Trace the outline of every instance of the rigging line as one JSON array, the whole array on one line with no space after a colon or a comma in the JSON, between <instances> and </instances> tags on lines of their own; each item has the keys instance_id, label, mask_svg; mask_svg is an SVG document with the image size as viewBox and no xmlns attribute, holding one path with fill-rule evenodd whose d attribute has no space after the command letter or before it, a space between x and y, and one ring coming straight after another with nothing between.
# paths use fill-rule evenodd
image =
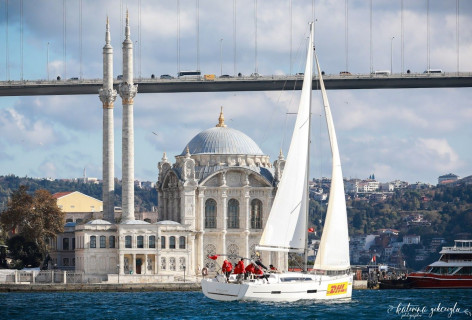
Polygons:
<instances>
[{"instance_id":1,"label":"rigging line","mask_svg":"<svg viewBox=\"0 0 472 320\"><path fill-rule=\"evenodd\" d=\"M83 45L82 47L83 42L82 23L82 0L79 0L79 42L80 66L79 79L82 79L83 77Z\"/></svg>"},{"instance_id":2,"label":"rigging line","mask_svg":"<svg viewBox=\"0 0 472 320\"><path fill-rule=\"evenodd\" d=\"M314 28L315 26L315 20L316 22L315 15L315 0L312 0L312 18ZM315 37L316 27L314 30L314 37L313 41L315 44Z\"/></svg>"},{"instance_id":3,"label":"rigging line","mask_svg":"<svg viewBox=\"0 0 472 320\"><path fill-rule=\"evenodd\" d=\"M237 74L237 66L236 68L237 62L237 57L236 59L237 53L237 24L236 20L237 14L237 7L236 0L233 0L233 51L234 67L233 76L236 76Z\"/></svg>"},{"instance_id":4,"label":"rigging line","mask_svg":"<svg viewBox=\"0 0 472 320\"><path fill-rule=\"evenodd\" d=\"M286 135L286 130L287 124L288 114L295 114L293 113L286 112L285 115L284 124L281 142L280 145L280 149L281 151L285 143ZM302 45L303 45L306 34L305 32L304 36L300 42L297 51L296 58L299 62L299 67L300 69L303 62L301 58L303 50L302 49ZM294 82L294 86L291 90L290 101L289 99L288 106L290 107L292 103L298 79L297 78ZM279 91L279 95L276 104L277 106L280 102L280 99L282 94L285 90L287 84L287 80L286 78L283 85L282 90ZM266 130L266 131L267 136L270 130ZM273 117L275 113L271 113L271 117ZM272 121L268 122L271 123Z\"/></svg>"},{"instance_id":5,"label":"rigging line","mask_svg":"<svg viewBox=\"0 0 472 320\"><path fill-rule=\"evenodd\" d=\"M199 26L199 0L196 0L196 34L197 40L196 38L197 50L197 71L200 71L200 49Z\"/></svg>"},{"instance_id":6,"label":"rigging line","mask_svg":"<svg viewBox=\"0 0 472 320\"><path fill-rule=\"evenodd\" d=\"M370 0L370 73L373 73L373 44L372 27L372 13L373 7L372 0Z\"/></svg>"},{"instance_id":7,"label":"rigging line","mask_svg":"<svg viewBox=\"0 0 472 320\"><path fill-rule=\"evenodd\" d=\"M427 70L431 69L430 68L430 28L429 11L429 0L427 0L427 37Z\"/></svg>"},{"instance_id":8,"label":"rigging line","mask_svg":"<svg viewBox=\"0 0 472 320\"><path fill-rule=\"evenodd\" d=\"M66 0L63 0L63 78L65 79L67 78L66 73L67 69L66 71Z\"/></svg>"},{"instance_id":9,"label":"rigging line","mask_svg":"<svg viewBox=\"0 0 472 320\"><path fill-rule=\"evenodd\" d=\"M401 74L405 73L404 72L404 2L405 1L401 0Z\"/></svg>"},{"instance_id":10,"label":"rigging line","mask_svg":"<svg viewBox=\"0 0 472 320\"><path fill-rule=\"evenodd\" d=\"M290 59L289 63L290 67L290 71L289 74L292 75L292 34L293 30L292 19L292 0L290 0L289 3L289 24L290 28L289 33L290 31L290 38L289 36L290 42L289 40L290 50Z\"/></svg>"},{"instance_id":11,"label":"rigging line","mask_svg":"<svg viewBox=\"0 0 472 320\"><path fill-rule=\"evenodd\" d=\"M142 76L141 72L142 54L142 43L141 38L142 34L141 25L141 0L139 0L138 3L138 40L139 58L139 78L140 80Z\"/></svg>"},{"instance_id":12,"label":"rigging line","mask_svg":"<svg viewBox=\"0 0 472 320\"><path fill-rule=\"evenodd\" d=\"M20 49L21 67L20 80L23 80L23 39L23 26L24 22L23 15L23 0L21 0L20 3L20 44Z\"/></svg>"},{"instance_id":13,"label":"rigging line","mask_svg":"<svg viewBox=\"0 0 472 320\"><path fill-rule=\"evenodd\" d=\"M258 73L258 69L257 54L257 0L254 0L254 19L255 37L255 73Z\"/></svg>"},{"instance_id":14,"label":"rigging line","mask_svg":"<svg viewBox=\"0 0 472 320\"><path fill-rule=\"evenodd\" d=\"M348 64L348 0L345 0L345 47L346 67L346 71L349 71Z\"/></svg>"},{"instance_id":15,"label":"rigging line","mask_svg":"<svg viewBox=\"0 0 472 320\"><path fill-rule=\"evenodd\" d=\"M460 44L459 39L459 30L460 32L459 25L459 0L456 0L456 42L457 60L457 74L459 74L459 64L460 60L459 49Z\"/></svg>"},{"instance_id":16,"label":"rigging line","mask_svg":"<svg viewBox=\"0 0 472 320\"><path fill-rule=\"evenodd\" d=\"M9 9L8 0L6 0L5 3L6 26L5 33L6 31L6 49L5 64L6 76L6 80L9 81L10 79L9 59L9 31L8 33L9 25Z\"/></svg>"},{"instance_id":17,"label":"rigging line","mask_svg":"<svg viewBox=\"0 0 472 320\"><path fill-rule=\"evenodd\" d=\"M177 0L177 75L179 74L180 70L180 0Z\"/></svg>"}]
</instances>

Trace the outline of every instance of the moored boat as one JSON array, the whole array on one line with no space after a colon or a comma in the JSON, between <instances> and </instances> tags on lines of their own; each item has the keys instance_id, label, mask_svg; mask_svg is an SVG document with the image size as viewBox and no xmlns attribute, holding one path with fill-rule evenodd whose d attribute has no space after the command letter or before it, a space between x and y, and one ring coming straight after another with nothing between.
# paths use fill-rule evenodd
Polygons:
<instances>
[{"instance_id":1,"label":"moored boat","mask_svg":"<svg viewBox=\"0 0 472 320\"><path fill-rule=\"evenodd\" d=\"M424 288L434 288L438 289L445 288L472 288L472 240L455 240L454 246L450 247L443 247L440 253L441 255L439 260L427 266L424 271L410 273L405 279L399 280L382 280L378 283L380 289Z\"/></svg>"}]
</instances>

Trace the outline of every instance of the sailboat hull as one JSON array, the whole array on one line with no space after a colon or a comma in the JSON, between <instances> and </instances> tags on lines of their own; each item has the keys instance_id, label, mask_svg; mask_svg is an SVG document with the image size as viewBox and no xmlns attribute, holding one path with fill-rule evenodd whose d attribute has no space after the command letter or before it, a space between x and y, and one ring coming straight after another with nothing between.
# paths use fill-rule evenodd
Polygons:
<instances>
[{"instance_id":1,"label":"sailboat hull","mask_svg":"<svg viewBox=\"0 0 472 320\"><path fill-rule=\"evenodd\" d=\"M261 301L284 302L292 302L300 300L349 300L352 295L352 288L353 278L351 274L338 275L334 276L307 274L286 272L281 274L271 274L267 280L263 279L255 279L243 281L242 283L232 282L236 279L230 279L228 283L222 275L211 279L203 279L201 283L204 295L210 299L222 301Z\"/></svg>"}]
</instances>

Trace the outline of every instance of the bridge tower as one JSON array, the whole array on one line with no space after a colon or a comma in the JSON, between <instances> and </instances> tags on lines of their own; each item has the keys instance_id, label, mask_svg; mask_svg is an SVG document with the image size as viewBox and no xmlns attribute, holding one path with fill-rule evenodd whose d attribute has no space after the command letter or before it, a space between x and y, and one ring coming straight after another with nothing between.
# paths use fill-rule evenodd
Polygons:
<instances>
[{"instance_id":1,"label":"bridge tower","mask_svg":"<svg viewBox=\"0 0 472 320\"><path fill-rule=\"evenodd\" d=\"M123 74L122 81L119 86L119 93L122 99L123 112L122 127L122 215L122 221L125 222L131 220L135 220L134 209L134 123L133 116L134 98L137 93L137 86L133 81L133 44L130 37L129 15L127 10L126 18L125 35L122 48L123 54Z\"/></svg>"},{"instance_id":2,"label":"bridge tower","mask_svg":"<svg viewBox=\"0 0 472 320\"><path fill-rule=\"evenodd\" d=\"M99 97L103 105L103 157L102 161L103 173L103 185L102 189L103 203L103 211L104 219L114 224L114 138L114 123L113 112L114 104L117 94L116 90L113 89L113 49L110 43L109 21L107 16L106 28L105 45L103 48L103 85L99 92Z\"/></svg>"}]
</instances>

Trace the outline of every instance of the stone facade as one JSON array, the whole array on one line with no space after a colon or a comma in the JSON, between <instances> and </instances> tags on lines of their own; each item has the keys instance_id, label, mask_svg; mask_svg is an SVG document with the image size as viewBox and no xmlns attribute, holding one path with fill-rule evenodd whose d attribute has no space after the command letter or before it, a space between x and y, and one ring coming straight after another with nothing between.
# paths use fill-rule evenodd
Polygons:
<instances>
[{"instance_id":1,"label":"stone facade","mask_svg":"<svg viewBox=\"0 0 472 320\"><path fill-rule=\"evenodd\" d=\"M171 164L165 153L158 165L159 173L158 189L159 219L176 221L188 226L195 234L195 243L196 249L193 254L196 262L197 271L204 267L208 267L210 271L216 271L218 267L217 263L207 257L215 254L228 255L233 264L241 257L256 257L255 247L259 242L264 227L267 220L276 190L275 186L282 174L285 161L281 154L273 166L269 160L269 156L261 154L244 154L249 147L240 143L240 136L244 134L234 129L230 131L222 129L220 133L213 127L211 139L204 142L210 146L223 141L234 153L216 153L210 147L192 144L196 140L203 140L197 135L189 144L196 150L204 150L205 153L191 154L188 146L184 154L176 156L175 164ZM277 265L280 270L287 268L287 254L260 252L263 260L270 264ZM224 119L216 127L225 128ZM207 137L206 130L199 134Z\"/></svg>"}]
</instances>

